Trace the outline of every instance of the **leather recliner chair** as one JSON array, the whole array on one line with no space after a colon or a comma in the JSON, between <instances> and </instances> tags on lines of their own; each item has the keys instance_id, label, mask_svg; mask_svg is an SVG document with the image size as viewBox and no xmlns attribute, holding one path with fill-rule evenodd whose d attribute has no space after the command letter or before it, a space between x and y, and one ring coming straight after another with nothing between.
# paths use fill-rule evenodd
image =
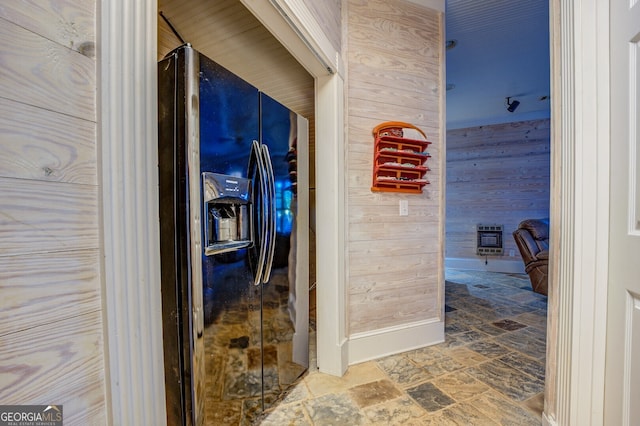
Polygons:
<instances>
[{"instance_id":1,"label":"leather recliner chair","mask_svg":"<svg viewBox=\"0 0 640 426\"><path fill-rule=\"evenodd\" d=\"M525 271L529 276L533 291L544 295L548 295L548 270L549 248L549 219L527 219L520 223L517 230L513 232L513 236L518 247L525 266Z\"/></svg>"}]
</instances>

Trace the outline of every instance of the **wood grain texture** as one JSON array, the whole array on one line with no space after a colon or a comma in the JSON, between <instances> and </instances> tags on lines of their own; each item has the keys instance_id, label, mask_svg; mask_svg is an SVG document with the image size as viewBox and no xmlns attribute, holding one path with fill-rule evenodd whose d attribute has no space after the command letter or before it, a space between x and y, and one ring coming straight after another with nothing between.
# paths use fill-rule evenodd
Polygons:
<instances>
[{"instance_id":1,"label":"wood grain texture","mask_svg":"<svg viewBox=\"0 0 640 426\"><path fill-rule=\"evenodd\" d=\"M515 260L522 259L511 235L520 221L530 218L549 217L550 181L550 120L536 120L530 121L452 130L447 132L447 153L446 258L477 258L476 251L477 223L504 224L503 242L505 255L501 259ZM512 251L515 257L507 257Z\"/></svg>"},{"instance_id":2,"label":"wood grain texture","mask_svg":"<svg viewBox=\"0 0 640 426\"><path fill-rule=\"evenodd\" d=\"M0 288L3 302L0 307L0 399L3 404L63 404L65 425L103 425L107 423L100 271L96 110L96 0L7 0L0 5Z\"/></svg>"},{"instance_id":3,"label":"wood grain texture","mask_svg":"<svg viewBox=\"0 0 640 426\"><path fill-rule=\"evenodd\" d=\"M312 13L315 18L334 48L339 53L342 49L342 35L341 0L325 0L321 1L313 0L303 0L303 1Z\"/></svg>"},{"instance_id":4,"label":"wood grain texture","mask_svg":"<svg viewBox=\"0 0 640 426\"><path fill-rule=\"evenodd\" d=\"M346 27L348 107L346 188L347 186L349 333L358 333L440 317L442 286L440 274L442 263L441 236L443 221L440 216L442 184L438 176L441 172L439 149L442 130L441 109L442 68L441 45L443 36L439 14L405 1L372 1L350 0L344 3L348 9L348 22ZM426 163L432 169L426 176L431 182L420 195L371 192L373 149L372 128L381 122L393 120L409 122L424 130L433 144L428 148L432 156ZM399 217L399 200L408 200L409 216Z\"/></svg>"},{"instance_id":5,"label":"wood grain texture","mask_svg":"<svg viewBox=\"0 0 640 426\"><path fill-rule=\"evenodd\" d=\"M96 64L95 60L43 37L13 23L3 21L0 27L0 94L4 98L92 121L96 119L95 107L96 91Z\"/></svg>"},{"instance_id":6,"label":"wood grain texture","mask_svg":"<svg viewBox=\"0 0 640 426\"><path fill-rule=\"evenodd\" d=\"M56 183L0 178L0 194L2 194L2 208L0 212L0 256L84 249L94 249L99 247L98 232L98 192L95 186Z\"/></svg>"},{"instance_id":7,"label":"wood grain texture","mask_svg":"<svg viewBox=\"0 0 640 426\"><path fill-rule=\"evenodd\" d=\"M60 404L64 405L65 425L106 425L106 409L104 395L104 368L101 312L95 311L88 313L56 321L30 329L28 333L14 333L0 337L0 400L4 404Z\"/></svg>"},{"instance_id":8,"label":"wood grain texture","mask_svg":"<svg viewBox=\"0 0 640 426\"><path fill-rule=\"evenodd\" d=\"M47 39L91 57L95 55L96 0L5 0L0 7L0 18L18 25Z\"/></svg>"},{"instance_id":9,"label":"wood grain texture","mask_svg":"<svg viewBox=\"0 0 640 426\"><path fill-rule=\"evenodd\" d=\"M99 250L83 250L68 252L40 253L23 256L8 256L0 257L0 290L3 295L3 302L0 308L0 336L22 331L57 321L61 318L68 318L100 311L101 307L99 275Z\"/></svg>"},{"instance_id":10,"label":"wood grain texture","mask_svg":"<svg viewBox=\"0 0 640 426\"><path fill-rule=\"evenodd\" d=\"M0 177L7 177L97 185L96 130L95 123L9 100L0 98Z\"/></svg>"}]
</instances>

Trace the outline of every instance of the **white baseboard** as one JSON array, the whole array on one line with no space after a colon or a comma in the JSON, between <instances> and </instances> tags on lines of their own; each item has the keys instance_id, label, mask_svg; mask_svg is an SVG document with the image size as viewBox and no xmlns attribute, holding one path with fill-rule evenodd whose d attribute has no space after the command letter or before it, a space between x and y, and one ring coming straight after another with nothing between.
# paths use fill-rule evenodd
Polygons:
<instances>
[{"instance_id":1,"label":"white baseboard","mask_svg":"<svg viewBox=\"0 0 640 426\"><path fill-rule=\"evenodd\" d=\"M349 339L348 362L351 365L391 355L440 343L444 341L444 322L436 319L426 321L361 333L351 335Z\"/></svg>"},{"instance_id":2,"label":"white baseboard","mask_svg":"<svg viewBox=\"0 0 640 426\"><path fill-rule=\"evenodd\" d=\"M445 268L463 269L494 272L511 273L525 273L523 261L519 259L517 260L508 260L489 257L487 259L478 257L479 258L445 258ZM485 264L485 260L488 262Z\"/></svg>"}]
</instances>

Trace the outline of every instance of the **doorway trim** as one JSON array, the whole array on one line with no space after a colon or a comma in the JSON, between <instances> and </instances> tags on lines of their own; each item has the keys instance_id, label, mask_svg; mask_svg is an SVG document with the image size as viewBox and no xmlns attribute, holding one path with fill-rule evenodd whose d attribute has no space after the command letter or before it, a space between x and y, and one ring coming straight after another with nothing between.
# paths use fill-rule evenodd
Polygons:
<instances>
[{"instance_id":1,"label":"doorway trim","mask_svg":"<svg viewBox=\"0 0 640 426\"><path fill-rule=\"evenodd\" d=\"M551 269L550 311L548 328L547 379L545 385L545 409L542 422L548 425L603 424L603 412L608 260L609 190L609 1L593 0L551 0L552 103L552 150L551 250L554 255L550 261Z\"/></svg>"},{"instance_id":2,"label":"doorway trim","mask_svg":"<svg viewBox=\"0 0 640 426\"><path fill-rule=\"evenodd\" d=\"M98 144L101 209L103 315L105 343L105 386L108 424L166 424L161 310L157 154L157 0L121 1L97 2L98 36ZM341 376L347 368L347 355L344 252L344 115L343 80L338 51L327 51L327 43L315 44L300 50L305 33L314 41L323 35L307 8L288 0L270 0L297 6L289 11L301 26L294 29L280 13L262 14L257 18L268 19L267 28L289 49L297 45L292 53L316 80L316 124L316 131L317 229L317 287L318 361L321 371ZM249 4L267 6L275 10L268 0L242 0ZM334 65L330 73L326 64Z\"/></svg>"}]
</instances>

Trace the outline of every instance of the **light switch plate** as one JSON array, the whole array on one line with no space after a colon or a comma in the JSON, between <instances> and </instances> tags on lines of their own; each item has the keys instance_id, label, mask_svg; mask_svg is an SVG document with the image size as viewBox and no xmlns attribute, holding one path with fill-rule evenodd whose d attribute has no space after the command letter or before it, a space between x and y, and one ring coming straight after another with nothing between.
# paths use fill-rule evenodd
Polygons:
<instances>
[{"instance_id":1,"label":"light switch plate","mask_svg":"<svg viewBox=\"0 0 640 426\"><path fill-rule=\"evenodd\" d=\"M402 216L408 216L408 200L400 200L399 205L399 215Z\"/></svg>"}]
</instances>

